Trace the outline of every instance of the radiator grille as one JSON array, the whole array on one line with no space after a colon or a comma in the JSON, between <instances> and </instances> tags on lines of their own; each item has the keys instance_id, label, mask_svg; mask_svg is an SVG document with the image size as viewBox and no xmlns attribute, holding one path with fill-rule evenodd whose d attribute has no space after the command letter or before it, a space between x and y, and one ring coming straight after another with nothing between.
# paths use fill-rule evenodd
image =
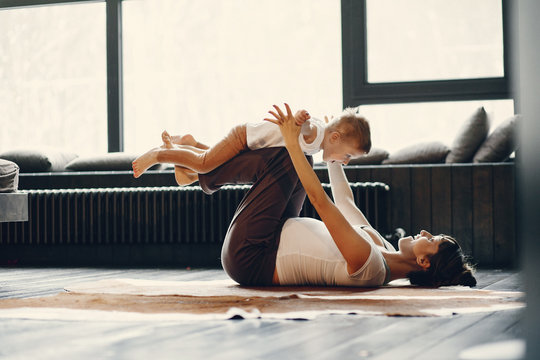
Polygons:
<instances>
[{"instance_id":1,"label":"radiator grille","mask_svg":"<svg viewBox=\"0 0 540 360\"><path fill-rule=\"evenodd\" d=\"M249 189L249 185L229 185L208 197L198 186L180 187L78 189L54 190L27 190L29 201L29 222L1 223L0 244L9 245L55 245L128 244L221 243L224 237L237 205ZM372 224L383 232L387 231L388 205L388 186L381 183L351 183L357 204L364 212ZM310 203L306 201L300 216L319 217ZM330 193L329 185L323 184L326 191Z\"/></svg>"}]
</instances>

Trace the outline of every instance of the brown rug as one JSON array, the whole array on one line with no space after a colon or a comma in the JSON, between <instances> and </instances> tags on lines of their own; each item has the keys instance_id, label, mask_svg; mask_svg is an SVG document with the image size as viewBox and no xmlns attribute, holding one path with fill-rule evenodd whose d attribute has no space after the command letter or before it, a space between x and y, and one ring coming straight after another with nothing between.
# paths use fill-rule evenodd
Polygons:
<instances>
[{"instance_id":1,"label":"brown rug","mask_svg":"<svg viewBox=\"0 0 540 360\"><path fill-rule=\"evenodd\" d=\"M51 296L35 298L0 300L0 317L15 317L62 318L68 315L80 318L83 309L88 317L93 317L88 311L109 312L108 318L126 318L126 314L140 314L139 318L153 318L147 315L159 315L165 319L205 319L258 318L310 319L322 314L348 314L402 316L447 316L455 314L485 311L496 311L523 307L522 292L479 290L462 287L420 288L394 282L389 286L378 288L306 287L274 287L254 288L242 287L230 280L208 281L161 281L130 279L113 279L71 285L65 287L66 292Z\"/></svg>"}]
</instances>

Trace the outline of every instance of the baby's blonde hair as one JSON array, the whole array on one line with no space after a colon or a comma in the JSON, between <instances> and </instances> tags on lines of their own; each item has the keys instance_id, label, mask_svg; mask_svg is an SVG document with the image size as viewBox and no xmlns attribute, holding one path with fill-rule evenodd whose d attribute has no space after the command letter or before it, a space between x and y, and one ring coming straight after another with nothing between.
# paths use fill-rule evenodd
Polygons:
<instances>
[{"instance_id":1,"label":"baby's blonde hair","mask_svg":"<svg viewBox=\"0 0 540 360\"><path fill-rule=\"evenodd\" d=\"M331 121L328 127L330 130L339 132L346 140L351 140L356 141L358 149L367 153L370 151L372 145L371 140L370 128L369 123L366 118L357 113L355 108L346 108L340 116Z\"/></svg>"}]
</instances>

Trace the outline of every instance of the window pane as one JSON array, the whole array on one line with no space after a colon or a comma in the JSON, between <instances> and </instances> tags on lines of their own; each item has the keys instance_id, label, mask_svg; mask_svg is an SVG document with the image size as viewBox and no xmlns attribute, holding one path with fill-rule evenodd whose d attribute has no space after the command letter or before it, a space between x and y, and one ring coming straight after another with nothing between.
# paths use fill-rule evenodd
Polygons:
<instances>
[{"instance_id":1,"label":"window pane","mask_svg":"<svg viewBox=\"0 0 540 360\"><path fill-rule=\"evenodd\" d=\"M340 2L336 0L300 0L292 2L288 0L211 0L203 1L181 0L154 0L149 1L125 1L123 10L124 56L124 94L125 142L127 151L142 151L159 144L161 130L166 129L175 134L191 132L202 141L211 145L223 137L234 124L262 121L271 105L288 101L293 108L307 108L315 117L342 111Z\"/></svg>"},{"instance_id":2,"label":"window pane","mask_svg":"<svg viewBox=\"0 0 540 360\"><path fill-rule=\"evenodd\" d=\"M36 7L32 8L4 9L0 11L0 107L2 129L0 136L0 152L17 148L40 148L47 146L69 150L80 155L107 151L106 62L105 31L105 3L91 3Z\"/></svg>"},{"instance_id":3,"label":"window pane","mask_svg":"<svg viewBox=\"0 0 540 360\"><path fill-rule=\"evenodd\" d=\"M501 0L367 0L367 35L368 79L370 83L477 78L504 77L502 18L502 9Z\"/></svg>"},{"instance_id":4,"label":"window pane","mask_svg":"<svg viewBox=\"0 0 540 360\"><path fill-rule=\"evenodd\" d=\"M491 100L487 101L437 102L361 106L360 111L370 122L373 147L382 148L392 153L405 147L423 142L439 141L450 147L461 126L479 107L483 106L489 117L492 131L502 122L514 114L513 100Z\"/></svg>"}]
</instances>

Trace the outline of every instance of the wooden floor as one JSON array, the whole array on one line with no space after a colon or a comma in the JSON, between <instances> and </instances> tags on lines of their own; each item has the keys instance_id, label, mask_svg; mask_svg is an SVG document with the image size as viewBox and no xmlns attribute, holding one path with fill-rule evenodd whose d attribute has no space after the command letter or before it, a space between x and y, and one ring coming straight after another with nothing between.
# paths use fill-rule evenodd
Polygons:
<instances>
[{"instance_id":1,"label":"wooden floor","mask_svg":"<svg viewBox=\"0 0 540 360\"><path fill-rule=\"evenodd\" d=\"M460 351L471 346L498 341L523 338L520 320L522 309L434 318L343 315L324 316L308 321L278 320L233 320L189 322L169 321L165 322L135 321L131 322L95 321L90 322L49 320L0 319L0 359L242 359L458 359ZM65 285L76 282L120 277L167 280L206 280L227 278L222 270L99 269L77 268L70 269L48 268L42 269L0 268L0 298L45 296L59 293ZM498 290L523 290L520 274L516 272L492 270L482 270L477 272L479 283L478 288Z\"/></svg>"}]
</instances>

